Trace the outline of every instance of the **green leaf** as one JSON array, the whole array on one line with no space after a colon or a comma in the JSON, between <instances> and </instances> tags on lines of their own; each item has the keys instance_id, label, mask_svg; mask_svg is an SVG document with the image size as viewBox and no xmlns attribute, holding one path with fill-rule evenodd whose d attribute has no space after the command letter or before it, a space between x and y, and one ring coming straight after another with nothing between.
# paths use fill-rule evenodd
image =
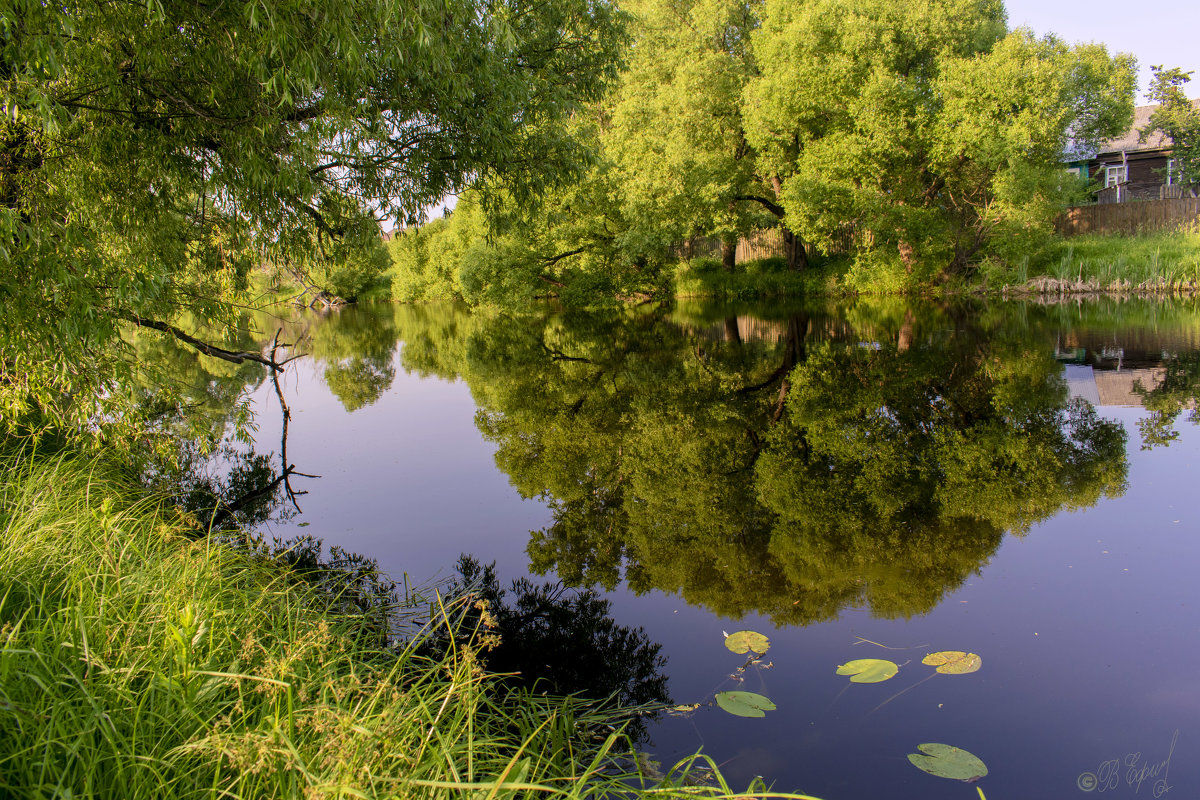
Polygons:
<instances>
[{"instance_id":1,"label":"green leaf","mask_svg":"<svg viewBox=\"0 0 1200 800\"><path fill-rule=\"evenodd\" d=\"M762 695L750 692L740 691L718 692L715 697L717 703L723 710L735 715L745 717L765 717L765 711L775 710L776 706L770 699Z\"/></svg>"},{"instance_id":2,"label":"green leaf","mask_svg":"<svg viewBox=\"0 0 1200 800\"><path fill-rule=\"evenodd\" d=\"M766 653L770 645L769 638L763 634L749 630L743 630L727 635L724 642L727 649L738 654L752 652L760 655Z\"/></svg>"},{"instance_id":3,"label":"green leaf","mask_svg":"<svg viewBox=\"0 0 1200 800\"><path fill-rule=\"evenodd\" d=\"M925 755L914 753L908 755L908 759L920 769L936 776L965 781L974 781L987 775L988 771L986 765L977 756L963 749L940 743L924 743L917 746Z\"/></svg>"},{"instance_id":4,"label":"green leaf","mask_svg":"<svg viewBox=\"0 0 1200 800\"><path fill-rule=\"evenodd\" d=\"M982 664L982 658L977 654L960 651L940 651L926 655L921 663L936 667L937 672L945 674L966 674L978 671Z\"/></svg>"},{"instance_id":5,"label":"green leaf","mask_svg":"<svg viewBox=\"0 0 1200 800\"><path fill-rule=\"evenodd\" d=\"M851 675L851 681L859 683L872 683L885 681L895 676L899 669L898 665L889 660L881 659L857 659L837 667L837 675Z\"/></svg>"}]
</instances>

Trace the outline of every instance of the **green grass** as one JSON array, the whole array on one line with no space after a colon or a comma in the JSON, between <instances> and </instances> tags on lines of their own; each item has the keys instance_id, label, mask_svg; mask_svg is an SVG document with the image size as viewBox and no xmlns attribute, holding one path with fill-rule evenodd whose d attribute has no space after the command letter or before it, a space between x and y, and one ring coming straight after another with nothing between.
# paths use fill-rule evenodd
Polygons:
<instances>
[{"instance_id":1,"label":"green grass","mask_svg":"<svg viewBox=\"0 0 1200 800\"><path fill-rule=\"evenodd\" d=\"M1167 290L1200 288L1200 227L1188 230L1148 233L1136 235L1088 234L1059 240L1032 263L1027 259L1009 269L1006 278L1009 283L1021 284L1038 277L1049 277L1061 282L1069 282L1102 290Z\"/></svg>"},{"instance_id":2,"label":"green grass","mask_svg":"<svg viewBox=\"0 0 1200 800\"><path fill-rule=\"evenodd\" d=\"M187 536L194 523L164 503L146 498L118 471L99 462L28 456L4 458L0 500L0 794L6 797L123 798L601 797L637 792L672 797L734 794L715 771L701 770L704 759L683 761L667 778L645 774L617 731L596 737L606 721L580 703L506 692L480 667L474 645L455 646L437 658L419 655L419 634L389 644L374 620L343 611L273 561L212 540ZM689 785L700 772L713 777L701 787Z\"/></svg>"}]
</instances>

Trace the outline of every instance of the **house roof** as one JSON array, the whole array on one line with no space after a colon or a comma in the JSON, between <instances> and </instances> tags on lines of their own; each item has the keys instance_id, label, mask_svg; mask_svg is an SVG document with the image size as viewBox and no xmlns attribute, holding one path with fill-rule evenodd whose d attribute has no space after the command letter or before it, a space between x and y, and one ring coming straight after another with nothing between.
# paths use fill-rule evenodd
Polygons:
<instances>
[{"instance_id":1,"label":"house roof","mask_svg":"<svg viewBox=\"0 0 1200 800\"><path fill-rule=\"evenodd\" d=\"M1141 132L1149 123L1150 117L1158 107L1157 105L1136 106L1132 127L1119 137L1102 142L1097 151L1097 155L1124 152L1130 153L1170 148L1172 144L1170 138L1158 131L1152 132L1141 140ZM1200 109L1200 98L1193 100L1193 104Z\"/></svg>"}]
</instances>

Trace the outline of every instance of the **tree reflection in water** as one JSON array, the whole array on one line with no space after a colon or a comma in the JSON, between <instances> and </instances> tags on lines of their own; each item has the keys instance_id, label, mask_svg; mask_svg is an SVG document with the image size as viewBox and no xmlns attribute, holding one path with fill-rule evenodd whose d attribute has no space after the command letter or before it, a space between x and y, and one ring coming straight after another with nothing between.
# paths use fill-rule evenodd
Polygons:
<instances>
[{"instance_id":1,"label":"tree reflection in water","mask_svg":"<svg viewBox=\"0 0 1200 800\"><path fill-rule=\"evenodd\" d=\"M555 571L568 584L614 586L621 577L638 593L659 588L728 617L761 612L778 624L802 624L831 618L847 606L865 606L881 617L924 613L986 562L1006 531L1018 534L1062 509L1084 506L1123 490L1126 467L1123 429L1069 396L1053 352L1026 328L1010 329L969 313L930 308L863 319L793 313L773 326L775 338L736 335L708 336L648 315L564 315L536 328L499 324L483 333L466 370L480 408L478 426L499 448L495 459L524 495L544 498L554 513L554 524L533 534L529 552L535 572Z\"/></svg>"},{"instance_id":2,"label":"tree reflection in water","mask_svg":"<svg viewBox=\"0 0 1200 800\"><path fill-rule=\"evenodd\" d=\"M626 734L636 741L646 738L646 721L657 717L661 705L671 703L665 673L666 659L660 655L661 645L651 641L643 629L619 625L609 616L610 602L591 590L572 590L556 582L536 583L524 578L513 581L508 589L502 588L495 574L494 564L482 565L470 555L462 555L456 567L461 580L452 591L473 601L457 628L458 638L480 644L479 631L488 636L479 655L489 671L505 674L510 685L543 694L568 695L599 701L626 709ZM442 629L429 642L427 648L440 653L450 646L449 635Z\"/></svg>"}]
</instances>

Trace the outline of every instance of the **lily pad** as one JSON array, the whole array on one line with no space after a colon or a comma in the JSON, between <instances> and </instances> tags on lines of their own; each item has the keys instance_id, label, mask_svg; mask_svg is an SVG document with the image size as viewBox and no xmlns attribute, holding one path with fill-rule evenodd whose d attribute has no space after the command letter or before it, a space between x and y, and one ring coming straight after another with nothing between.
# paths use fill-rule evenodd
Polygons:
<instances>
[{"instance_id":1,"label":"lily pad","mask_svg":"<svg viewBox=\"0 0 1200 800\"><path fill-rule=\"evenodd\" d=\"M960 651L939 651L925 656L921 663L936 667L937 672L945 674L966 674L978 671L982 664L982 658L977 654Z\"/></svg>"},{"instance_id":2,"label":"lily pad","mask_svg":"<svg viewBox=\"0 0 1200 800\"><path fill-rule=\"evenodd\" d=\"M970 782L986 776L988 772L986 765L975 755L958 747L937 743L924 743L917 746L924 755L915 753L909 754L907 759L920 769L936 776Z\"/></svg>"},{"instance_id":3,"label":"lily pad","mask_svg":"<svg viewBox=\"0 0 1200 800\"><path fill-rule=\"evenodd\" d=\"M776 710L776 706L770 699L757 693L742 691L726 691L717 693L715 697L717 703L721 708L729 713L744 717L764 717L766 711Z\"/></svg>"},{"instance_id":4,"label":"lily pad","mask_svg":"<svg viewBox=\"0 0 1200 800\"><path fill-rule=\"evenodd\" d=\"M837 667L837 675L851 675L850 682L865 683L873 683L885 681L895 676L899 669L898 665L889 660L879 659L856 659Z\"/></svg>"},{"instance_id":5,"label":"lily pad","mask_svg":"<svg viewBox=\"0 0 1200 800\"><path fill-rule=\"evenodd\" d=\"M740 654L751 652L761 655L766 653L770 645L769 638L763 634L750 630L743 630L727 635L724 643L728 650Z\"/></svg>"}]
</instances>

